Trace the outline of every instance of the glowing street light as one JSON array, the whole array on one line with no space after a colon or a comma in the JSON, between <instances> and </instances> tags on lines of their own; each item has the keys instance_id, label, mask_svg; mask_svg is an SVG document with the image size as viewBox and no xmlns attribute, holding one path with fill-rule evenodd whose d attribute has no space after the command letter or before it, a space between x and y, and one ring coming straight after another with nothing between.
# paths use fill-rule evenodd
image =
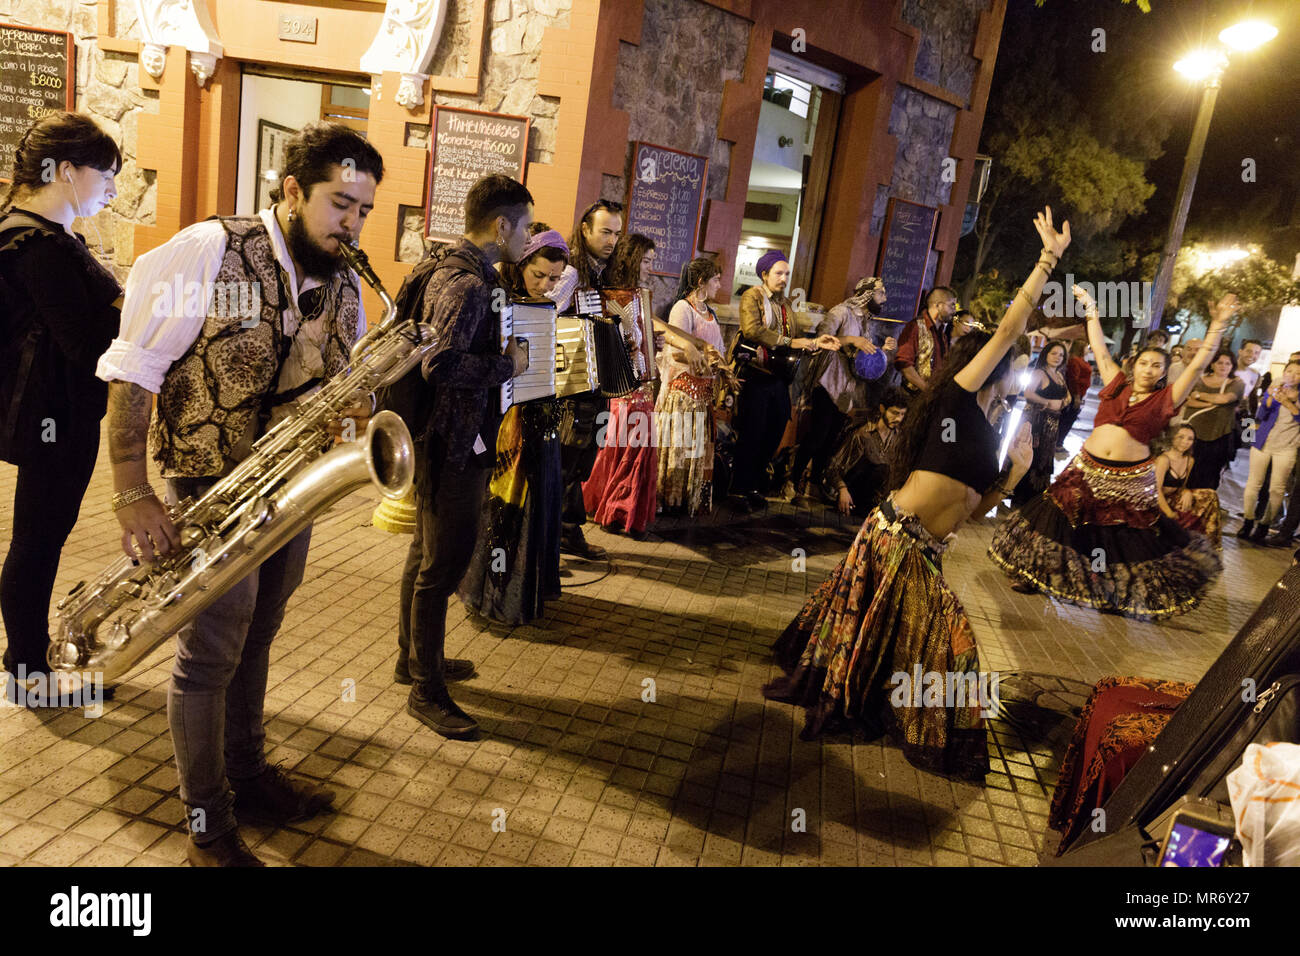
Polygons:
<instances>
[{"instance_id":1,"label":"glowing street light","mask_svg":"<svg viewBox=\"0 0 1300 956\"><path fill-rule=\"evenodd\" d=\"M1243 52L1255 49L1276 37L1278 29L1270 24L1257 20L1249 20L1236 24L1221 31L1218 37L1221 43L1236 51Z\"/></svg>"},{"instance_id":2,"label":"glowing street light","mask_svg":"<svg viewBox=\"0 0 1300 956\"><path fill-rule=\"evenodd\" d=\"M1146 327L1142 334L1143 341L1151 328L1157 326L1162 315L1172 281L1175 260L1181 241L1218 91L1227 66L1229 51L1245 51L1255 49L1274 38L1278 32L1274 26L1257 20L1247 20L1226 28L1218 34L1222 47L1193 51L1175 63L1174 67L1179 73L1203 84L1202 98L1187 151L1176 198L1171 226L1156 275Z\"/></svg>"}]
</instances>

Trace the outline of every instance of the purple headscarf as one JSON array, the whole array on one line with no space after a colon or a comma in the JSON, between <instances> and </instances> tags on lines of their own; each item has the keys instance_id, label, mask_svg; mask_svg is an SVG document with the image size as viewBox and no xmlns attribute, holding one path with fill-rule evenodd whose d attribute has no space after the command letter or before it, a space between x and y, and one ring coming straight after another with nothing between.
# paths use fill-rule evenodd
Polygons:
<instances>
[{"instance_id":1,"label":"purple headscarf","mask_svg":"<svg viewBox=\"0 0 1300 956\"><path fill-rule=\"evenodd\" d=\"M522 263L539 250L546 247L553 247L562 250L566 257L570 257L570 250L565 240L558 231L552 229L537 234L529 239L518 261Z\"/></svg>"}]
</instances>

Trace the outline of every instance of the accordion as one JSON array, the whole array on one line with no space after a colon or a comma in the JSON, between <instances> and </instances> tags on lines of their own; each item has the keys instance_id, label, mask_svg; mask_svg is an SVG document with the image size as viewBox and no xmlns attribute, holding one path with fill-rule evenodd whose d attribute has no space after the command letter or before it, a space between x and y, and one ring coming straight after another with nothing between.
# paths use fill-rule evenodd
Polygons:
<instances>
[{"instance_id":1,"label":"accordion","mask_svg":"<svg viewBox=\"0 0 1300 956\"><path fill-rule=\"evenodd\" d=\"M554 397L557 392L557 340L555 303L548 299L528 299L510 302L500 311L500 333L503 348L512 336L526 341L529 364L525 371L506 381L500 388L500 410L504 414L511 406L542 398Z\"/></svg>"},{"instance_id":2,"label":"accordion","mask_svg":"<svg viewBox=\"0 0 1300 956\"><path fill-rule=\"evenodd\" d=\"M657 375L654 353L653 323L649 289L580 289L574 295L577 328L561 319L561 348L567 350L570 341L574 348L573 359L583 367L579 376L576 367L569 377L574 380L559 394L570 394L593 389L610 398L626 396L644 382L652 381Z\"/></svg>"}]
</instances>

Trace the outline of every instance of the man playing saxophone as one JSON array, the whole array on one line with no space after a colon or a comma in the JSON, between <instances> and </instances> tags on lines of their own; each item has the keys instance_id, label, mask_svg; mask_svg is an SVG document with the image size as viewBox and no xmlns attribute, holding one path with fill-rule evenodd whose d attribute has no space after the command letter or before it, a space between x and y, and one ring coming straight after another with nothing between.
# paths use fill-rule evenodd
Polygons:
<instances>
[{"instance_id":1,"label":"man playing saxophone","mask_svg":"<svg viewBox=\"0 0 1300 956\"><path fill-rule=\"evenodd\" d=\"M305 127L288 142L277 204L255 216L214 219L192 225L136 261L127 282L120 333L100 360L96 374L109 383L109 442L115 489L113 504L128 557L147 562L178 547L178 531L147 480L146 443L159 466L172 502L196 499L248 455L257 437L348 364L350 348L366 325L357 281L340 255L340 243L356 241L383 175L382 157L364 138L345 126L324 123ZM265 760L263 717L270 648L291 595L302 579L310 538L310 526L179 631L167 708L190 835L189 861L196 866L263 866L239 836L237 820L280 824L309 818L330 807L333 792L288 776ZM369 406L343 413L363 429Z\"/></svg>"}]
</instances>

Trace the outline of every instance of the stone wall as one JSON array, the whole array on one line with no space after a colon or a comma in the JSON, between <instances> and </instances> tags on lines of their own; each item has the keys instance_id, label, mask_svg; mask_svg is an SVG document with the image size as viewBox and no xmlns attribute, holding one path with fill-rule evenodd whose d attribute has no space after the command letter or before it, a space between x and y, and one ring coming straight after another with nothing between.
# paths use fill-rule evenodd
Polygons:
<instances>
[{"instance_id":1,"label":"stone wall","mask_svg":"<svg viewBox=\"0 0 1300 956\"><path fill-rule=\"evenodd\" d=\"M944 179L943 161L950 155L953 130L958 110L955 106L914 89L899 84L892 106L888 130L898 141L890 187L878 187L872 211L871 233L881 235L889 197L899 198L937 208L949 202L953 183ZM902 19L921 30L914 75L965 99L969 98L978 64L972 54L980 13L991 6L989 0L902 0ZM933 252L928 260L925 284L931 286L939 258Z\"/></svg>"},{"instance_id":2,"label":"stone wall","mask_svg":"<svg viewBox=\"0 0 1300 956\"><path fill-rule=\"evenodd\" d=\"M717 137L724 82L742 77L751 22L695 0L645 0L640 44L620 43L612 106L629 114L627 163L631 164L631 142L645 141L710 158L705 198L724 200L730 171L732 144ZM602 197L622 202L626 200L627 176L603 176ZM666 303L676 291L677 280L656 276L652 288L656 304Z\"/></svg>"},{"instance_id":3,"label":"stone wall","mask_svg":"<svg viewBox=\"0 0 1300 956\"><path fill-rule=\"evenodd\" d=\"M0 22L73 33L76 50L76 109L94 118L117 142L123 153L123 167L116 179L117 196L112 205L90 219L79 220L74 227L85 234L91 249L101 253L101 258L123 280L131 260L134 225L155 223L156 185L154 172L139 169L135 161L140 112L157 112L157 93L140 91L135 57L100 51L95 43L98 32L96 3L67 0L0 0ZM139 37L133 14L118 14L122 37ZM118 3L118 9L133 9L133 4Z\"/></svg>"},{"instance_id":4,"label":"stone wall","mask_svg":"<svg viewBox=\"0 0 1300 956\"><path fill-rule=\"evenodd\" d=\"M531 117L528 157L529 163L551 163L556 139L558 99L536 94L543 32L548 27L568 29L572 0L490 0L488 7L489 33L483 53L479 96L437 93L433 101L438 105L459 107ZM430 68L432 75L460 76L466 73L471 42L470 26L475 5L482 0L451 0L444 30ZM417 261L423 253L423 209L404 208L403 231L399 248L399 259L409 262ZM429 126L411 125L407 144L428 147ZM552 224L567 234L570 224Z\"/></svg>"},{"instance_id":5,"label":"stone wall","mask_svg":"<svg viewBox=\"0 0 1300 956\"><path fill-rule=\"evenodd\" d=\"M918 78L941 87L965 99L969 98L978 64L972 54L972 44L978 28L979 14L991 7L989 0L903 0L901 19L922 31L914 71Z\"/></svg>"}]
</instances>

